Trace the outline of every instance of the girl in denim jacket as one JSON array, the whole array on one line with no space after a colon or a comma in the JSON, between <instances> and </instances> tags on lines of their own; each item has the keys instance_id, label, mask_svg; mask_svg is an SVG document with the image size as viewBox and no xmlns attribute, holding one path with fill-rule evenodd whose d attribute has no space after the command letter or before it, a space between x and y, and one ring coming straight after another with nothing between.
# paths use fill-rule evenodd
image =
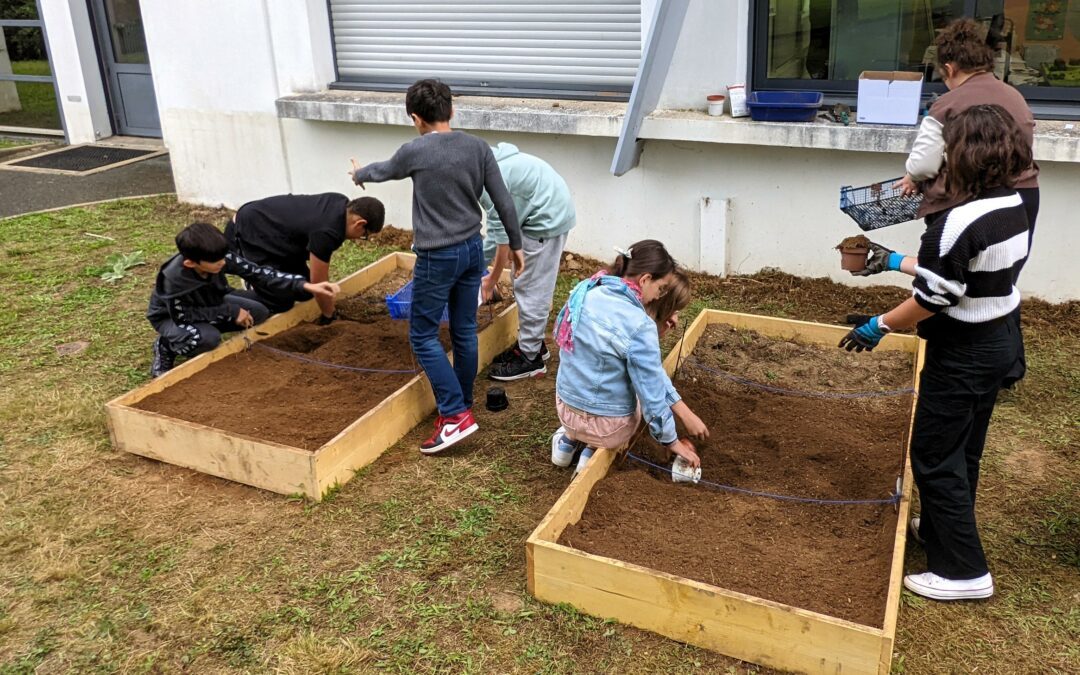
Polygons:
<instances>
[{"instance_id":1,"label":"girl in denim jacket","mask_svg":"<svg viewBox=\"0 0 1080 675\"><path fill-rule=\"evenodd\" d=\"M692 438L707 438L708 428L686 407L663 368L657 327L667 322L668 317L654 319L645 307L664 296L675 278L676 263L660 241L644 240L619 255L609 268L576 285L558 316L554 338L561 351L556 387L556 406L562 426L552 437L552 462L559 466L568 466L577 450L583 450L576 470L581 470L596 447L618 448L628 444L643 417L653 438L697 468L701 463L690 441L677 437L675 422L676 412Z\"/></svg>"}]
</instances>

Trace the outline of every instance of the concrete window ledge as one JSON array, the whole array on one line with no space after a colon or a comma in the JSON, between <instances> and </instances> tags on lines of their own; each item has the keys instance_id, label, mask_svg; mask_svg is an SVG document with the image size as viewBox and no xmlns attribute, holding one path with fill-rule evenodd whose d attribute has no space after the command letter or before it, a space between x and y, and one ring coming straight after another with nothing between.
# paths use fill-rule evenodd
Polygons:
<instances>
[{"instance_id":1,"label":"concrete window ledge","mask_svg":"<svg viewBox=\"0 0 1080 675\"><path fill-rule=\"evenodd\" d=\"M854 124L848 127L826 122L796 123L760 123L745 118L711 117L699 111L657 110L644 120L640 135L642 139L744 145L752 145L907 154L915 137L916 127ZM490 97L457 97L455 101L454 127L462 129L607 137L618 138L626 104L608 102ZM323 92L282 97L276 101L278 115L283 118L319 121L412 126L405 113L402 93L330 90ZM1041 121L1036 124L1035 157L1038 161L1080 162L1080 122Z\"/></svg>"}]
</instances>

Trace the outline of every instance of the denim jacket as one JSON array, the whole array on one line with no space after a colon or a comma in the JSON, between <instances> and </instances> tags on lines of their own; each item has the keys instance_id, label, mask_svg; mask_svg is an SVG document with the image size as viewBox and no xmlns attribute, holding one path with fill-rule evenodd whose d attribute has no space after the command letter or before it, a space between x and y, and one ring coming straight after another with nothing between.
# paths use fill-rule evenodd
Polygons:
<instances>
[{"instance_id":1,"label":"denim jacket","mask_svg":"<svg viewBox=\"0 0 1080 675\"><path fill-rule=\"evenodd\" d=\"M604 284L590 289L585 296L578 320L573 326L573 351L561 350L556 387L558 396L567 405L590 414L613 417L632 415L639 403L650 432L660 443L668 444L678 439L671 406L681 399L663 368L657 328L634 293L624 285Z\"/></svg>"}]
</instances>

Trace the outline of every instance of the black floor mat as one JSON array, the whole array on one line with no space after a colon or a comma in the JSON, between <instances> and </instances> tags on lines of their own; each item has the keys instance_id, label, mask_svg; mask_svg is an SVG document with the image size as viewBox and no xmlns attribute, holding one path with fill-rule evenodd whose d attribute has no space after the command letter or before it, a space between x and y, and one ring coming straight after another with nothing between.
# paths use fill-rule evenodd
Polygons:
<instances>
[{"instance_id":1,"label":"black floor mat","mask_svg":"<svg viewBox=\"0 0 1080 675\"><path fill-rule=\"evenodd\" d=\"M137 149L109 146L85 145L66 149L58 152L30 157L21 161L13 162L8 166L16 167L37 168L76 172L83 172L101 168L108 165L122 162L152 154L159 151L151 149Z\"/></svg>"}]
</instances>

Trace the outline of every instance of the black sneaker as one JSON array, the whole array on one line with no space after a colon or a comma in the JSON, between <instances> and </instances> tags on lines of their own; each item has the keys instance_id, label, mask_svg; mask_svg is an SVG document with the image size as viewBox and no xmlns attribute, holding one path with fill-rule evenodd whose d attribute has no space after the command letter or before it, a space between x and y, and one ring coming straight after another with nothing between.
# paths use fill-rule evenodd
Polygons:
<instances>
[{"instance_id":1,"label":"black sneaker","mask_svg":"<svg viewBox=\"0 0 1080 675\"><path fill-rule=\"evenodd\" d=\"M489 377L494 380L503 381L509 381L531 377L537 377L546 373L546 366L541 355L529 360L520 351L516 350L507 361L493 364L489 372Z\"/></svg>"},{"instance_id":2,"label":"black sneaker","mask_svg":"<svg viewBox=\"0 0 1080 675\"><path fill-rule=\"evenodd\" d=\"M164 339L165 338L159 336L155 341L152 348L152 362L150 372L152 378L156 378L166 373L174 367L176 355L172 351Z\"/></svg>"},{"instance_id":3,"label":"black sneaker","mask_svg":"<svg viewBox=\"0 0 1080 675\"><path fill-rule=\"evenodd\" d=\"M514 354L520 352L519 343L516 343L506 350L495 356L492 362L494 364L506 363L514 357ZM551 356L545 342L542 341L539 355L543 361L548 361Z\"/></svg>"}]
</instances>

